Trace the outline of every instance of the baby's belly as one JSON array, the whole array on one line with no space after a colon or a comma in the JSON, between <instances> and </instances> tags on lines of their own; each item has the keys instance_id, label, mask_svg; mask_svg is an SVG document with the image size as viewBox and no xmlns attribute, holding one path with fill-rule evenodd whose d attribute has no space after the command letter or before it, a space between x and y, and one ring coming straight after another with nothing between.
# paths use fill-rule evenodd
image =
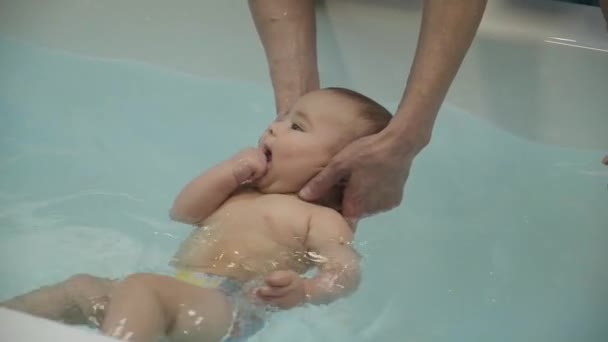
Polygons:
<instances>
[{"instance_id":1,"label":"baby's belly","mask_svg":"<svg viewBox=\"0 0 608 342\"><path fill-rule=\"evenodd\" d=\"M201 245L185 242L172 261L172 265L179 268L222 275L244 281L248 281L278 270L292 269L297 272L304 272L308 269L307 262L298 261L298 256L301 252L280 245L272 241L266 241L259 239L255 241L244 239L235 239L228 241L217 240L214 244Z\"/></svg>"}]
</instances>

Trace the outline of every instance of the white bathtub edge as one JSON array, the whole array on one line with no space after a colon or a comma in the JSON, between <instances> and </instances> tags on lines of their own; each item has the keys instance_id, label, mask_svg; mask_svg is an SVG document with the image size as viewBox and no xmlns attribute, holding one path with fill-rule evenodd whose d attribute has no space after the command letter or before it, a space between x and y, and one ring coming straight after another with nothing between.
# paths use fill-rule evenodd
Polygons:
<instances>
[{"instance_id":1,"label":"white bathtub edge","mask_svg":"<svg viewBox=\"0 0 608 342\"><path fill-rule=\"evenodd\" d=\"M51 340L58 341L106 342L116 341L116 340L84 330L79 329L48 320L32 316L11 310L0 308L0 341L22 342Z\"/></svg>"}]
</instances>

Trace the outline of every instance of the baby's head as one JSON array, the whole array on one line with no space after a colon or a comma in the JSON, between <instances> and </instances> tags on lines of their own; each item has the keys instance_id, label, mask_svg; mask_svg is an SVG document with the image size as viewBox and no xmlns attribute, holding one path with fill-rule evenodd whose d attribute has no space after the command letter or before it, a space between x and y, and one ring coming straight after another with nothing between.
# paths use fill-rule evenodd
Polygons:
<instances>
[{"instance_id":1,"label":"baby's head","mask_svg":"<svg viewBox=\"0 0 608 342\"><path fill-rule=\"evenodd\" d=\"M384 107L367 97L351 90L340 88L326 88L303 95L293 106L287 114L271 123L260 139L260 147L264 149L268 160L268 172L257 183L259 190L265 193L296 193L313 177L326 166L335 154L348 144L359 138L377 133L387 126L393 116Z\"/></svg>"}]
</instances>

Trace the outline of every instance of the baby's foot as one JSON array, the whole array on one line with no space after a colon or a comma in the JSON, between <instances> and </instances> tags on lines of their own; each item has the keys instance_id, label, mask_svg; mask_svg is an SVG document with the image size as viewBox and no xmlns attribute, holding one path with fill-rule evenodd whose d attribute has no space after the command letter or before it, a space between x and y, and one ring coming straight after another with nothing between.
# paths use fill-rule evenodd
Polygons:
<instances>
[{"instance_id":1,"label":"baby's foot","mask_svg":"<svg viewBox=\"0 0 608 342\"><path fill-rule=\"evenodd\" d=\"M603 164L608 166L608 155L604 156L604 157L602 161Z\"/></svg>"}]
</instances>

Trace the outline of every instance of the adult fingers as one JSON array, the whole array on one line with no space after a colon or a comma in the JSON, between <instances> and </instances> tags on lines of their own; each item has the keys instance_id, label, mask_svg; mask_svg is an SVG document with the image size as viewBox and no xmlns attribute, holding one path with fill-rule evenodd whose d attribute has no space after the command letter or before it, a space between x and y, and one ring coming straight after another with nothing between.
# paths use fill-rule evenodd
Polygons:
<instances>
[{"instance_id":1,"label":"adult fingers","mask_svg":"<svg viewBox=\"0 0 608 342\"><path fill-rule=\"evenodd\" d=\"M361 184L358 179L358 178L354 177L349 180L344 190L342 205L342 215L347 219L350 224L355 224L363 214L363 200L360 194L360 189Z\"/></svg>"},{"instance_id":2,"label":"adult fingers","mask_svg":"<svg viewBox=\"0 0 608 342\"><path fill-rule=\"evenodd\" d=\"M394 184L391 182L388 187L378 183L371 184L369 183L373 174L365 178L354 176L351 178L344 192L342 207L342 214L349 222L357 220L369 215L373 215L377 213L395 208L401 203L403 194L403 185Z\"/></svg>"},{"instance_id":3,"label":"adult fingers","mask_svg":"<svg viewBox=\"0 0 608 342\"><path fill-rule=\"evenodd\" d=\"M312 201L318 199L324 195L347 174L346 168L338 162L333 162L314 177L303 187L299 193L299 196L306 201Z\"/></svg>"}]
</instances>

